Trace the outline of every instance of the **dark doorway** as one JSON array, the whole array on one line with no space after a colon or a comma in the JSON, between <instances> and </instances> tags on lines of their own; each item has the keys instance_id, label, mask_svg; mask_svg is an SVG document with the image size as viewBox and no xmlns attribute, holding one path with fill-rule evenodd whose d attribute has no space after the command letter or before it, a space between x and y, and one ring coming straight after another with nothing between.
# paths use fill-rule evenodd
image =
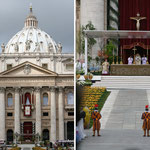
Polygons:
<instances>
[{"instance_id":1,"label":"dark doorway","mask_svg":"<svg viewBox=\"0 0 150 150\"><path fill-rule=\"evenodd\" d=\"M68 123L67 121L67 139L72 140L74 140L74 122L73 121L69 121Z\"/></svg>"},{"instance_id":2,"label":"dark doorway","mask_svg":"<svg viewBox=\"0 0 150 150\"><path fill-rule=\"evenodd\" d=\"M49 130L48 129L44 129L43 132L42 136L43 134L43 141L48 140L49 140Z\"/></svg>"},{"instance_id":3,"label":"dark doorway","mask_svg":"<svg viewBox=\"0 0 150 150\"><path fill-rule=\"evenodd\" d=\"M30 140L31 142L32 138L32 122L24 122L23 127L24 140Z\"/></svg>"},{"instance_id":4,"label":"dark doorway","mask_svg":"<svg viewBox=\"0 0 150 150\"><path fill-rule=\"evenodd\" d=\"M7 129L7 141L9 142L13 142L13 130L9 129L8 131Z\"/></svg>"}]
</instances>

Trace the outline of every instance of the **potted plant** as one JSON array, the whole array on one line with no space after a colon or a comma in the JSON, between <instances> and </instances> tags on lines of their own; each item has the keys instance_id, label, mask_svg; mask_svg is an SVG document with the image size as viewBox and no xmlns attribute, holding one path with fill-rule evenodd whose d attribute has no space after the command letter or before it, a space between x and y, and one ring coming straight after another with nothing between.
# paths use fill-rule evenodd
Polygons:
<instances>
[{"instance_id":1,"label":"potted plant","mask_svg":"<svg viewBox=\"0 0 150 150\"><path fill-rule=\"evenodd\" d=\"M80 78L80 74L77 74L76 77L78 80Z\"/></svg>"},{"instance_id":2,"label":"potted plant","mask_svg":"<svg viewBox=\"0 0 150 150\"><path fill-rule=\"evenodd\" d=\"M93 74L92 73L88 73L88 79L92 80L93 76Z\"/></svg>"},{"instance_id":3,"label":"potted plant","mask_svg":"<svg viewBox=\"0 0 150 150\"><path fill-rule=\"evenodd\" d=\"M88 80L88 75L86 75L88 74L84 75L85 80Z\"/></svg>"}]
</instances>

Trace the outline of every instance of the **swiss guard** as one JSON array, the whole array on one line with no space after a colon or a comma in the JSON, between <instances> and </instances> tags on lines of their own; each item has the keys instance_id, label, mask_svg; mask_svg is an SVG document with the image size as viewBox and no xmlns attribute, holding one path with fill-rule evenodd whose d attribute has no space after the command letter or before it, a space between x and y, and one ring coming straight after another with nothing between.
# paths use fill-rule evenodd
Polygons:
<instances>
[{"instance_id":1,"label":"swiss guard","mask_svg":"<svg viewBox=\"0 0 150 150\"><path fill-rule=\"evenodd\" d=\"M144 131L144 135L143 135L145 138L146 134L146 130L147 132L147 136L149 137L150 123L150 113L147 111L149 111L149 107L147 104L145 107L145 111L142 115L141 119L143 119L143 126L142 127Z\"/></svg>"},{"instance_id":2,"label":"swiss guard","mask_svg":"<svg viewBox=\"0 0 150 150\"><path fill-rule=\"evenodd\" d=\"M100 125L100 120L102 117L100 113L98 111L98 104L95 105L95 109L92 113L93 125L93 136L95 136L95 130L97 130L97 135L100 136L100 132L99 134L100 131L100 129L101 123Z\"/></svg>"}]
</instances>

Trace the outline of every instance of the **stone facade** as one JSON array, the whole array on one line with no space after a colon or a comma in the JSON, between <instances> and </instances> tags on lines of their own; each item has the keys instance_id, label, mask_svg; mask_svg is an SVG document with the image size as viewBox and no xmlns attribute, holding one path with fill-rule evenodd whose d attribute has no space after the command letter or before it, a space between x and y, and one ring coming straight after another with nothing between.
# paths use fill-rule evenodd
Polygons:
<instances>
[{"instance_id":1,"label":"stone facade","mask_svg":"<svg viewBox=\"0 0 150 150\"><path fill-rule=\"evenodd\" d=\"M0 138L9 141L15 140L12 135L18 133L20 137L21 136L26 140L32 140L32 135L39 134L43 140L49 140L53 142L60 140L71 139L68 132L74 132L69 130L69 126L66 125L67 122L74 122L74 115L69 115L70 113L73 114L74 110L74 71L73 67L74 63L74 57L73 53L67 54L62 53L62 47L60 44L56 44L48 34L44 39L40 39L45 43L42 50L42 46L38 47L37 41L32 40L32 44L38 49L35 52L31 45L24 45L30 41L22 41L23 47L17 46L15 48L15 52L12 47L14 44L16 36L11 39L5 47L0 55L0 95L1 99L0 112ZM23 30L19 32L22 37L26 36L26 32L30 29L30 36L38 36L33 34L39 31L41 35L45 33L39 29L35 32L38 24L36 19L33 15L30 7L30 13L25 22L25 26ZM46 45L45 38L51 42L52 45ZM11 136L10 133L13 133ZM46 49L50 49L49 51Z\"/></svg>"}]
</instances>

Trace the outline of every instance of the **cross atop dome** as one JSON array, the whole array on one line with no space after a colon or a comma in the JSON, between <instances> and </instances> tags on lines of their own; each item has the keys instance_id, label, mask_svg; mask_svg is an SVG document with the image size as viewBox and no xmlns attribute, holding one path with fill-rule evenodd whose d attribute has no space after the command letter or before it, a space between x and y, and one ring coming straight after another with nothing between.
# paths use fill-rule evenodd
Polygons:
<instances>
[{"instance_id":1,"label":"cross atop dome","mask_svg":"<svg viewBox=\"0 0 150 150\"><path fill-rule=\"evenodd\" d=\"M38 24L37 18L33 15L32 3L31 5L30 3L30 12L28 16L25 21L25 27L28 27L26 28L31 27L37 28Z\"/></svg>"},{"instance_id":2,"label":"cross atop dome","mask_svg":"<svg viewBox=\"0 0 150 150\"><path fill-rule=\"evenodd\" d=\"M32 13L32 2L30 5L30 13Z\"/></svg>"}]
</instances>

